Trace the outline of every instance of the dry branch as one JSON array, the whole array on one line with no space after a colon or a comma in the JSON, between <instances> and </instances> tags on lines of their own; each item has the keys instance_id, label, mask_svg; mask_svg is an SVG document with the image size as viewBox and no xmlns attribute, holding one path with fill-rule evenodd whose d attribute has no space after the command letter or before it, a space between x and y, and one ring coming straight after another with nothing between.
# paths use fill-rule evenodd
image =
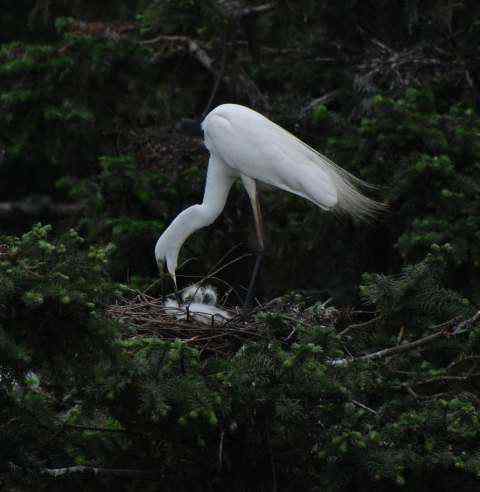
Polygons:
<instances>
[{"instance_id":1,"label":"dry branch","mask_svg":"<svg viewBox=\"0 0 480 492\"><path fill-rule=\"evenodd\" d=\"M398 354L410 351L428 344L437 339L443 337L455 336L466 332L480 320L480 311L478 311L472 318L462 321L451 331L445 328L430 335L421 338L412 342L392 347L368 354L362 356L331 360L330 363L333 366L345 366L355 362L362 362L379 359Z\"/></svg>"},{"instance_id":2,"label":"dry branch","mask_svg":"<svg viewBox=\"0 0 480 492\"><path fill-rule=\"evenodd\" d=\"M317 106L321 104L327 104L335 99L339 96L340 92L339 90L335 90L313 100L303 107L301 111L301 116L304 117L309 113Z\"/></svg>"},{"instance_id":3,"label":"dry branch","mask_svg":"<svg viewBox=\"0 0 480 492\"><path fill-rule=\"evenodd\" d=\"M237 0L216 0L216 4L219 10L225 17L233 19L242 19L242 18L255 16L270 12L275 8L276 4L274 3L267 3L262 5L245 7L241 1Z\"/></svg>"},{"instance_id":4,"label":"dry branch","mask_svg":"<svg viewBox=\"0 0 480 492\"><path fill-rule=\"evenodd\" d=\"M159 471L153 470L123 469L115 469L81 466L82 465L60 468L43 468L30 470L9 462L9 471L0 474L1 478L30 475L53 479L73 476L76 478L88 479L94 477L108 477L127 478L145 480L160 480L164 478L163 474Z\"/></svg>"},{"instance_id":5,"label":"dry branch","mask_svg":"<svg viewBox=\"0 0 480 492\"><path fill-rule=\"evenodd\" d=\"M255 107L259 107L268 108L269 106L267 101L254 82L250 78L243 69L239 69L235 76L231 76L225 73L222 74L221 67L216 67L215 61L200 44L200 43L186 36L177 36L161 35L151 39L143 41L142 44L147 45L152 45L163 42L177 43L186 46L190 54L208 71L215 76L221 75L221 79L229 88L234 93L248 98L251 105Z\"/></svg>"},{"instance_id":6,"label":"dry branch","mask_svg":"<svg viewBox=\"0 0 480 492\"><path fill-rule=\"evenodd\" d=\"M345 335L352 330L356 329L369 327L375 325L379 320L380 319L376 317L364 322L352 324L348 326L343 330L339 333L339 336L343 336Z\"/></svg>"},{"instance_id":7,"label":"dry branch","mask_svg":"<svg viewBox=\"0 0 480 492\"><path fill-rule=\"evenodd\" d=\"M160 35L151 39L142 41L141 44L146 45L152 45L161 42L172 42L186 45L189 51L200 63L205 68L212 73L216 74L216 71L214 67L214 61L208 54L205 49L200 46L198 42L186 36L174 35Z\"/></svg>"},{"instance_id":8,"label":"dry branch","mask_svg":"<svg viewBox=\"0 0 480 492\"><path fill-rule=\"evenodd\" d=\"M22 214L35 216L36 215L45 215L64 216L77 214L84 209L84 205L80 203L74 203L70 204L64 203L54 203L50 200L39 199L39 202L30 201L0 202L0 216L9 216L20 213Z\"/></svg>"},{"instance_id":9,"label":"dry branch","mask_svg":"<svg viewBox=\"0 0 480 492\"><path fill-rule=\"evenodd\" d=\"M241 12L241 17L254 16L266 13L271 11L276 7L276 3L269 3L265 4L253 7L248 7L244 8Z\"/></svg>"}]
</instances>

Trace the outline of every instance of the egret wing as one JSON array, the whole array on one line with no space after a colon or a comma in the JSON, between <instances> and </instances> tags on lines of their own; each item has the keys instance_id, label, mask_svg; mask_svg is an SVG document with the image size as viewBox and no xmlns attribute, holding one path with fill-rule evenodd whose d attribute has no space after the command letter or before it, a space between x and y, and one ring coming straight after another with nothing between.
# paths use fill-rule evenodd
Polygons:
<instances>
[{"instance_id":1,"label":"egret wing","mask_svg":"<svg viewBox=\"0 0 480 492\"><path fill-rule=\"evenodd\" d=\"M361 219L367 219L383 209L383 205L376 202L363 195L356 187L366 184L349 173L281 127L260 114L248 108L233 104L225 104L216 108L207 116L202 124L204 130L206 147L213 153L218 153L227 164L245 175L308 199L322 208L338 210Z\"/></svg>"},{"instance_id":2,"label":"egret wing","mask_svg":"<svg viewBox=\"0 0 480 492\"><path fill-rule=\"evenodd\" d=\"M240 110L233 118L220 112L211 114L207 117L205 128L205 141L207 146L212 153L218 153L227 164L247 176L308 199L324 209L331 209L337 202L337 196L334 183L328 173L311 162L305 152L293 136L276 125L266 118L251 110L244 111Z\"/></svg>"}]
</instances>

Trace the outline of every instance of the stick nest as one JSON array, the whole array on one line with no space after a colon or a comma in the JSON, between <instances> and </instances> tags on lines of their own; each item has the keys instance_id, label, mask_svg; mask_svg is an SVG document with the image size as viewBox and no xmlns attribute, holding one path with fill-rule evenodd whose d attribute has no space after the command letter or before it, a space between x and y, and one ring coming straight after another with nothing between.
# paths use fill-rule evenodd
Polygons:
<instances>
[{"instance_id":1,"label":"stick nest","mask_svg":"<svg viewBox=\"0 0 480 492\"><path fill-rule=\"evenodd\" d=\"M145 337L153 337L167 341L179 340L198 349L204 354L215 354L224 356L235 353L238 348L248 341L279 338L287 343L292 343L296 338L296 332L299 322L305 328L324 322L330 325L336 322L339 312L333 308L327 308L314 313L311 308L303 310L293 302L281 298L277 298L263 305L259 305L246 314L242 313L238 307L236 311L229 310L233 315L231 319L221 320L212 316L209 323L201 322L192 315L187 315L186 319L177 319L178 313L174 309L166 307L163 299L156 298L140 292L135 297L121 299L118 303L108 307L107 312L110 318L119 322L124 328L122 336L126 339ZM265 316L280 315L282 319L282 335L279 337L273 324L266 321ZM185 313L185 309L177 310Z\"/></svg>"}]
</instances>

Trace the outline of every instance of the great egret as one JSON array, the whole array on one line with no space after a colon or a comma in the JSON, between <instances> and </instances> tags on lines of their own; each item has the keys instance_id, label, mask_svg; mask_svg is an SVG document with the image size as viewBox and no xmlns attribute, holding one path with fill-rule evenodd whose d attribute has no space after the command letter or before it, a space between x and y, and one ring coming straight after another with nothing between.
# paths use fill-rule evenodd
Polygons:
<instances>
[{"instance_id":1,"label":"great egret","mask_svg":"<svg viewBox=\"0 0 480 492\"><path fill-rule=\"evenodd\" d=\"M231 186L237 178L241 179L251 201L260 253L264 248L264 237L262 217L256 182L260 181L305 198L324 210L334 210L361 219L369 219L384 208L381 204L363 195L356 187L368 185L338 166L287 131L252 109L236 104L224 104L214 108L200 124L190 120L183 124L184 129L203 136L205 145L210 154L203 202L188 208L180 213L158 239L155 248L155 256L159 266L165 263L177 290L176 271L179 251L186 239L197 230L213 223L224 208ZM250 293L259 266L261 254L257 258L249 289Z\"/></svg>"}]
</instances>

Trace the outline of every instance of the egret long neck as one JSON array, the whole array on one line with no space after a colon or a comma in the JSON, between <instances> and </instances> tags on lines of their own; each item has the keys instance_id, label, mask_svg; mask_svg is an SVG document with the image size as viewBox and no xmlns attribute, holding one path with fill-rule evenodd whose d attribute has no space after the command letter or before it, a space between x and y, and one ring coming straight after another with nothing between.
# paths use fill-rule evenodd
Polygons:
<instances>
[{"instance_id":1,"label":"egret long neck","mask_svg":"<svg viewBox=\"0 0 480 492\"><path fill-rule=\"evenodd\" d=\"M167 267L170 273L174 275L177 265L178 255L181 247L187 238L197 230L213 223L224 208L229 192L237 174L231 169L221 160L213 155L211 155L208 167L206 185L202 204L192 206L181 212L164 232L158 241L155 249L157 258L165 257L167 262Z\"/></svg>"}]
</instances>

